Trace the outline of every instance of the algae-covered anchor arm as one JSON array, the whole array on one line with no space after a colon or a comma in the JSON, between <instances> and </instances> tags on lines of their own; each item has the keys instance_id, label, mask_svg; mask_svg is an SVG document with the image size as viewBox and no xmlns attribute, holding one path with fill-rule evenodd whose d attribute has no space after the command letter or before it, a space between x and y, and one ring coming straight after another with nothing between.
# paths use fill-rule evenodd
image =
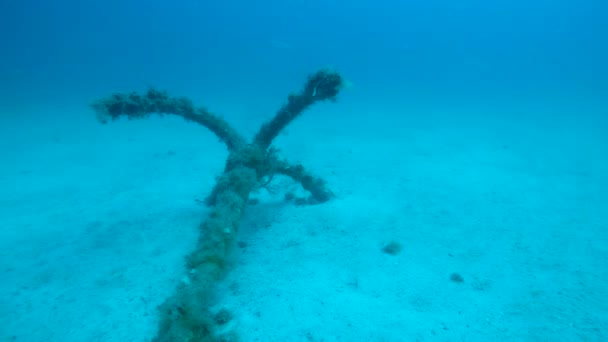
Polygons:
<instances>
[{"instance_id":1,"label":"algae-covered anchor arm","mask_svg":"<svg viewBox=\"0 0 608 342\"><path fill-rule=\"evenodd\" d=\"M326 100L335 101L338 94L343 87L344 81L339 73L328 70L321 70L309 76L307 81L300 93L289 95L287 103L283 105L271 120L264 124L254 138L254 144L265 150L269 150L273 141L286 126L299 116L309 107L317 102ZM305 201L309 204L313 204L326 202L333 197L333 193L328 189L324 180L314 176L300 164L295 165L272 155L267 162L270 166L270 174L281 174L289 177L301 184L303 188L311 193L311 197Z\"/></svg>"},{"instance_id":2,"label":"algae-covered anchor arm","mask_svg":"<svg viewBox=\"0 0 608 342\"><path fill-rule=\"evenodd\" d=\"M326 202L334 197L334 193L327 187L327 183L321 178L315 176L309 171L305 169L303 165L299 164L292 164L283 159L276 160L274 172L277 174L281 174L289 177L301 184L302 188L308 191L311 195L305 202L307 204L318 204Z\"/></svg>"},{"instance_id":3,"label":"algae-covered anchor arm","mask_svg":"<svg viewBox=\"0 0 608 342\"><path fill-rule=\"evenodd\" d=\"M313 104L319 101L330 100L335 100L343 85L343 78L336 72L325 70L321 70L311 75L310 75L303 89L297 94L293 94L288 97L287 104L281 107L273 119L263 125L255 137L253 142L264 148L268 148L272 142L285 127L302 113L306 109Z\"/></svg>"},{"instance_id":4,"label":"algae-covered anchor arm","mask_svg":"<svg viewBox=\"0 0 608 342\"><path fill-rule=\"evenodd\" d=\"M214 133L220 140L226 144L229 150L235 150L245 145L245 139L224 120L201 107L196 108L188 98L182 97L178 98L169 96L167 92L154 89L150 89L144 94L139 94L135 92L129 93L118 93L105 98L100 99L91 104L96 113L98 120L103 123L107 123L110 120L114 120L122 116L134 119L146 118L153 114L168 114L180 116L187 120L198 123L206 127Z\"/></svg>"}]
</instances>

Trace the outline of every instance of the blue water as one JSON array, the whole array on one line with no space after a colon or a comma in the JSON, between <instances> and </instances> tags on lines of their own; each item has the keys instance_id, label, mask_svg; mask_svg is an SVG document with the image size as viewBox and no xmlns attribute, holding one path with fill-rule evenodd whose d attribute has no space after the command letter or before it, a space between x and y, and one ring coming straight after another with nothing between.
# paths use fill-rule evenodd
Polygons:
<instances>
[{"instance_id":1,"label":"blue water","mask_svg":"<svg viewBox=\"0 0 608 342\"><path fill-rule=\"evenodd\" d=\"M480 98L510 101L524 99L552 103L558 98L565 101L602 101L606 89L608 48L605 42L607 5L599 1L438 1L416 2L388 1L325 1L207 2L203 1L145 2L116 0L103 2L83 1L2 1L2 8L2 101L31 101L32 96L50 101L68 96L95 94L106 89L157 85L182 91L231 87L241 97L249 85L269 79L282 83L321 66L334 66L370 96L401 94L415 98L422 96L434 99L457 98L463 101L474 101Z\"/></svg>"},{"instance_id":2,"label":"blue water","mask_svg":"<svg viewBox=\"0 0 608 342\"><path fill-rule=\"evenodd\" d=\"M568 271L549 269L538 283L559 293L562 281L580 300L533 327L482 325L474 332L463 329L485 318L472 315L471 321L449 320L438 307L415 319L452 321L451 333L440 334L442 323L413 333L410 320L400 339L398 322L379 328L385 335L347 333L329 329L313 338L321 340L400 341L478 341L500 334L495 341L555 341L561 330L568 341L603 341L608 339L608 304L605 300L608 263L608 202L605 195L608 191L608 3L597 0L483 1L479 0L383 1L357 0L209 1L63 0L2 0L0 6L0 140L2 144L0 204L0 225L7 237L0 278L7 279L0 297L0 320L12 322L0 328L0 341L84 341L77 332L85 330L98 341L127 341L102 324L68 330L31 321L15 293L39 290L56 297L62 286L47 289L13 273L20 259L51 258L64 245L59 238L50 248L43 241L14 253L8 241L26 241L32 225L46 226L64 232L84 226L77 220L97 214L112 206L112 195L90 206L76 198L120 190L124 181L135 189L153 188L171 192L170 179L195 163L205 178L196 190L181 184L182 203L192 202L201 188L210 189L214 174L219 173L225 154L212 137L206 140L218 161L208 164L193 152L198 132L172 119L99 128L88 105L95 99L116 92L141 91L153 86L190 99L225 117L248 136L282 104L288 92L297 91L308 74L324 67L339 71L348 83L336 104L324 104L315 114L302 120L300 134L295 124L282 139L286 152L308 162L330 181L339 182L343 201L386 195L384 208L397 208L394 201L417 202L407 194L432 197L445 179L455 204L482 189L504 199L459 212L461 222L472 215L508 217L520 209L528 215L517 222L535 232L530 236L559 237L559 247L548 244L549 255L566 260ZM144 158L118 172L118 163L133 161L121 148L102 148L111 143L131 148L139 157L156 148L155 156L189 156L162 172L137 180L139 167L160 168ZM302 330L277 329L276 335L255 332L262 341L281 340L296 331L303 334L292 341L307 340ZM569 244L561 233L539 233L549 227L571 234L587 229L585 234L571 238L591 245ZM41 304L35 315L55 315L61 302ZM542 255L543 247L537 246L518 267ZM387 178L414 182L400 191ZM59 206L65 196L82 216ZM380 152L363 153L358 143L376 146ZM503 308L488 298L488 308L500 316ZM453 223L434 223L427 230L444 230ZM205 215L192 209L190 227ZM130 204L145 197L145 193L120 199ZM148 209L140 208L127 215L133 220ZM516 297L496 290L492 298ZM147 322L147 331L153 337L155 321ZM45 340L40 331L60 331ZM344 161L344 167L330 168L335 159ZM535 228L537 217L552 218ZM35 262L26 263L36 278ZM87 173L105 167L98 177ZM166 130L171 138L157 139Z\"/></svg>"}]
</instances>

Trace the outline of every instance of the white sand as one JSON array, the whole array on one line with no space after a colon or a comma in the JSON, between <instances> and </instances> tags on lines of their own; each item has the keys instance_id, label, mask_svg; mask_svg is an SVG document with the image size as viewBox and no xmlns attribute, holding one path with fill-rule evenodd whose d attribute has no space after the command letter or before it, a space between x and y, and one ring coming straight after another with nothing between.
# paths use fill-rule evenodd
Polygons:
<instances>
[{"instance_id":1,"label":"white sand","mask_svg":"<svg viewBox=\"0 0 608 342\"><path fill-rule=\"evenodd\" d=\"M239 263L222 285L221 305L235 312L234 324L246 341L598 341L608 340L608 147L607 124L579 114L547 120L518 113L499 119L491 113L412 112L410 108L379 108L351 99L317 107L293 124L276 143L288 159L301 162L328 181L338 198L320 206L298 207L282 201L283 193L296 187L287 179L277 178L270 190L254 194L261 202L249 208L241 228ZM80 342L85 341L147 341L156 333L156 306L170 295L183 274L182 259L195 244L198 226L208 210L195 201L205 197L223 166L227 152L210 132L176 118L156 118L145 121L122 121L101 127L85 109L75 114L85 119L42 122L32 127L32 117L6 120L0 124L0 279L0 341ZM399 255L384 254L381 247L394 240L403 246ZM462 284L449 280L454 271L464 277Z\"/></svg>"}]
</instances>

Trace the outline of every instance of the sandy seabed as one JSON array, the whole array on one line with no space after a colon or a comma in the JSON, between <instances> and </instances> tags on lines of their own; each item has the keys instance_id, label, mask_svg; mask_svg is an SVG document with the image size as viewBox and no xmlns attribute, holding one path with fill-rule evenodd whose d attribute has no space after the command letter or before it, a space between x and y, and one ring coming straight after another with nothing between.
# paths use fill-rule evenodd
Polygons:
<instances>
[{"instance_id":1,"label":"sandy seabed","mask_svg":"<svg viewBox=\"0 0 608 342\"><path fill-rule=\"evenodd\" d=\"M577 114L543 121L543 117L428 112L423 115L401 114L398 109L337 104L312 109L275 142L289 160L301 162L328 181L337 198L322 205L302 207L283 201L285 192L302 191L288 179L277 177L269 186L251 195L260 201L248 207L241 228L236 267L219 286L219 306L234 312L232 325L246 341L600 341L608 340L608 140L605 125ZM157 307L171 294L184 275L183 258L195 246L198 226L209 212L201 203L222 168L227 152L213 135L202 128L174 117L99 125L85 109L78 120L33 120L48 115L40 112L1 123L0 228L0 341L122 342L151 340L156 331ZM383 247L394 241L401 247L397 254L383 253Z\"/></svg>"}]
</instances>

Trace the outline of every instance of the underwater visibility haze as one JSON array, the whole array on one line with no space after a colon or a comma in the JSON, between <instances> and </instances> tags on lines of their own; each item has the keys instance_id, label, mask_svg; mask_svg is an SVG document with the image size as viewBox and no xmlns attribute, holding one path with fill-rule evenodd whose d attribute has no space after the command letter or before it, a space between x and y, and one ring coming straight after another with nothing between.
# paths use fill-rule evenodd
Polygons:
<instances>
[{"instance_id":1,"label":"underwater visibility haze","mask_svg":"<svg viewBox=\"0 0 608 342\"><path fill-rule=\"evenodd\" d=\"M607 341L608 334L608 4L594 0L480 1L271 0L267 1L2 0L0 10L0 341L38 342L143 341Z\"/></svg>"}]
</instances>

